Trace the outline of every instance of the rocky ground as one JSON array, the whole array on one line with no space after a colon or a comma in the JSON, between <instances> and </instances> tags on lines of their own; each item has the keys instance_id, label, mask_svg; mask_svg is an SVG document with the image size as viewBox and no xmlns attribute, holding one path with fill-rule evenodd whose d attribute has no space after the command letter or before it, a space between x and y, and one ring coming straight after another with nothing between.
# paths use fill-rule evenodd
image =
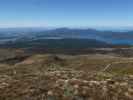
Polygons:
<instances>
[{"instance_id":1,"label":"rocky ground","mask_svg":"<svg viewBox=\"0 0 133 100\"><path fill-rule=\"evenodd\" d=\"M103 55L87 56L68 56L60 56L62 57L47 55L39 55L35 56L29 57L24 60L25 61L18 62L14 64L6 64L5 62L0 64L0 100L133 100L133 74L131 73L127 74L119 73L121 74L109 72L110 70L106 72L105 70L100 70L105 68L108 63L113 62L120 61L120 59L123 63L125 60L128 61L130 60L127 58L115 58L107 56L100 57ZM111 63L113 67L113 71L115 70L114 67L113 63ZM91 66L96 67L94 68L99 67L95 70ZM132 68L132 64L130 64L130 68ZM86 63L86 68L85 66Z\"/></svg>"},{"instance_id":2,"label":"rocky ground","mask_svg":"<svg viewBox=\"0 0 133 100\"><path fill-rule=\"evenodd\" d=\"M133 100L133 75L123 76L117 76L109 74L101 73L86 73L82 71L66 70L60 70L50 71L50 70L43 73L25 74L16 73L14 72L12 76L6 75L0 75L0 100Z\"/></svg>"}]
</instances>

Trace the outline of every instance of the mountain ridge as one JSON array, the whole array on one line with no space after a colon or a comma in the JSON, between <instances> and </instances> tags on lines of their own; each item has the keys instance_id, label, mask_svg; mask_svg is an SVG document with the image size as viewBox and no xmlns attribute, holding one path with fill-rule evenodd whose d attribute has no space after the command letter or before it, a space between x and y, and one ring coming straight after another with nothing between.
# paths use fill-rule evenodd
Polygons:
<instances>
[{"instance_id":1,"label":"mountain ridge","mask_svg":"<svg viewBox=\"0 0 133 100\"><path fill-rule=\"evenodd\" d=\"M99 41L102 41L109 44L118 45L133 45L133 31L117 32L112 31L100 30L88 28L84 29L78 28L69 28L64 27L60 28L46 29L34 29L28 28L30 29L24 30L18 29L15 33L15 31L8 32L8 30L3 32L1 30L0 33L0 43L12 42L25 41L30 41L46 39L54 39L52 40L59 39L89 39L87 40L91 39Z\"/></svg>"}]
</instances>

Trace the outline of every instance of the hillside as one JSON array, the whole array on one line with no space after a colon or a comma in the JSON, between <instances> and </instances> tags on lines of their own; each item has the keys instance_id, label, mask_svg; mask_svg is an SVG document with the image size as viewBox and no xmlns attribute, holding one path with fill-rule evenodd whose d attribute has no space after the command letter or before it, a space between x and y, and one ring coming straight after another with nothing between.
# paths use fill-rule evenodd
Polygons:
<instances>
[{"instance_id":1,"label":"hillside","mask_svg":"<svg viewBox=\"0 0 133 100\"><path fill-rule=\"evenodd\" d=\"M9 100L7 99L14 100L50 100L85 100L89 99L96 100L132 100L133 96L133 90L132 86L133 86L132 82L133 78L133 58L118 57L118 56L107 54L106 55L100 54L73 55L68 55L60 54L56 55L50 54L35 54L23 57L22 56L22 51L16 56L11 56L7 59L8 58L3 58L2 62L0 62L0 99L3 100Z\"/></svg>"}]
</instances>

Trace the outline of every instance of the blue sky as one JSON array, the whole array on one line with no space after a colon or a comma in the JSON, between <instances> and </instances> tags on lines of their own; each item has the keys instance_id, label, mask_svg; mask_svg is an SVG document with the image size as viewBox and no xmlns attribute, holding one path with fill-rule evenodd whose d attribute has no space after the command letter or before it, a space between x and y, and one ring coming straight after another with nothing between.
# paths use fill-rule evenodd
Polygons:
<instances>
[{"instance_id":1,"label":"blue sky","mask_svg":"<svg viewBox=\"0 0 133 100\"><path fill-rule=\"evenodd\" d=\"M132 27L133 25L133 0L0 0L0 27L46 27L50 26L55 27Z\"/></svg>"}]
</instances>

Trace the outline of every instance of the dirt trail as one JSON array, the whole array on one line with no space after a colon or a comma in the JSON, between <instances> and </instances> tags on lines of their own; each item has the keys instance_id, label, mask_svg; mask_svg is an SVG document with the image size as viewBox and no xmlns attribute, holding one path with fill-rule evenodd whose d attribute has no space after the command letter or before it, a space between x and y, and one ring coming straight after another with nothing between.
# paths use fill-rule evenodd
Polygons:
<instances>
[{"instance_id":1,"label":"dirt trail","mask_svg":"<svg viewBox=\"0 0 133 100\"><path fill-rule=\"evenodd\" d=\"M109 69L112 65L117 64L122 64L129 63L133 63L133 59L132 61L120 61L114 62L107 64L103 70L104 73L107 69Z\"/></svg>"}]
</instances>

